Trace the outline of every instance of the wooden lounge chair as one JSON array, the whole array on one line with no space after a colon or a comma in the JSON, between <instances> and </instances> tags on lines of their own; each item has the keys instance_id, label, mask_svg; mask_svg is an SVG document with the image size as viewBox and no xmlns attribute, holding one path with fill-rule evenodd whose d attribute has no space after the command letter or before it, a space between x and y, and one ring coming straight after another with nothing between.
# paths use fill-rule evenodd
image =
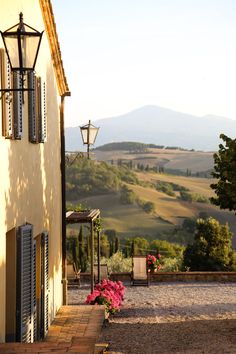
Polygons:
<instances>
[{"instance_id":1,"label":"wooden lounge chair","mask_svg":"<svg viewBox=\"0 0 236 354\"><path fill-rule=\"evenodd\" d=\"M79 287L80 285L80 270L78 270L75 264L76 263L67 263L67 276L68 286L74 286Z\"/></svg>"},{"instance_id":2,"label":"wooden lounge chair","mask_svg":"<svg viewBox=\"0 0 236 354\"><path fill-rule=\"evenodd\" d=\"M147 256L133 256L132 259L132 285L137 286L149 286L149 275L147 270L146 257Z\"/></svg>"},{"instance_id":3,"label":"wooden lounge chair","mask_svg":"<svg viewBox=\"0 0 236 354\"><path fill-rule=\"evenodd\" d=\"M100 281L104 279L108 279L109 277L108 268L107 264L100 264ZM94 282L97 283L98 281L98 264L94 264Z\"/></svg>"}]
</instances>

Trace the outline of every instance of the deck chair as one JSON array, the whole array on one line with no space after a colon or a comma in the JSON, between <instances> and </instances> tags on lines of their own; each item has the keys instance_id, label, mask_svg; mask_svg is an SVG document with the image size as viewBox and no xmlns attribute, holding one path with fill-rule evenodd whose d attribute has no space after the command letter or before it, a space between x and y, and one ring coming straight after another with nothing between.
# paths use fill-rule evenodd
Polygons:
<instances>
[{"instance_id":1,"label":"deck chair","mask_svg":"<svg viewBox=\"0 0 236 354\"><path fill-rule=\"evenodd\" d=\"M149 286L149 275L147 270L146 257L147 256L133 256L132 259L132 285L137 286Z\"/></svg>"},{"instance_id":2,"label":"deck chair","mask_svg":"<svg viewBox=\"0 0 236 354\"><path fill-rule=\"evenodd\" d=\"M67 276L68 286L74 286L79 287L80 285L80 270L78 270L75 263L67 263Z\"/></svg>"},{"instance_id":3,"label":"deck chair","mask_svg":"<svg viewBox=\"0 0 236 354\"><path fill-rule=\"evenodd\" d=\"M107 264L100 264L100 280L107 279L109 278L108 268ZM98 264L94 264L94 282L97 283L98 281Z\"/></svg>"}]
</instances>

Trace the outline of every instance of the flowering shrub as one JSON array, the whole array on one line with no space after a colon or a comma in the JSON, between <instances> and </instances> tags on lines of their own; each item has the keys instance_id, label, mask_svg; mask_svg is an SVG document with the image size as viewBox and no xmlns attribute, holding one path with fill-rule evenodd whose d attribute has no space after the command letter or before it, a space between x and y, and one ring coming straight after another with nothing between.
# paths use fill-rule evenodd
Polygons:
<instances>
[{"instance_id":1,"label":"flowering shrub","mask_svg":"<svg viewBox=\"0 0 236 354\"><path fill-rule=\"evenodd\" d=\"M94 304L105 305L106 312L109 314L112 314L120 310L121 305L124 298L124 294L125 288L122 282L121 281L115 282L112 281L107 279L103 279L100 283L96 284L95 288L92 294L88 295L86 301L87 304Z\"/></svg>"},{"instance_id":2,"label":"flowering shrub","mask_svg":"<svg viewBox=\"0 0 236 354\"><path fill-rule=\"evenodd\" d=\"M156 258L155 256L149 254L146 258L147 266L149 272L152 271L160 270L161 268L160 260L161 256L159 253Z\"/></svg>"}]
</instances>

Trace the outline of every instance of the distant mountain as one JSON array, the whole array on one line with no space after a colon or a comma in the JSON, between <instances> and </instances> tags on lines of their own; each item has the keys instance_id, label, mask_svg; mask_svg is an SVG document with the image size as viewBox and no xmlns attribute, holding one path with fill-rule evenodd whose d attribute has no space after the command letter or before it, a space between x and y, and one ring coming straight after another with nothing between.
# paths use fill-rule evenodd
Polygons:
<instances>
[{"instance_id":1,"label":"distant mountain","mask_svg":"<svg viewBox=\"0 0 236 354\"><path fill-rule=\"evenodd\" d=\"M178 146L182 148L209 151L218 150L218 146L220 142L219 135L223 133L235 139L236 134L236 120L212 115L200 117L195 116L178 112L168 109L155 106L145 106L123 115L109 118L96 120L95 125L100 127L95 146L103 145L107 143L125 141L130 141L169 146ZM79 127L73 127L65 129L66 139L66 150L69 151L81 150L82 146L80 135Z\"/></svg>"}]
</instances>

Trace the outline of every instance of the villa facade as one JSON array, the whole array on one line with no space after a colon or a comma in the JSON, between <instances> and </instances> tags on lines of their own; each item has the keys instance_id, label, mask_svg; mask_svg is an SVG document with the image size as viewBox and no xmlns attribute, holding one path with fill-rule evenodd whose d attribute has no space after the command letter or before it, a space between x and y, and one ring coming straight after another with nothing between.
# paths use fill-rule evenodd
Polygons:
<instances>
[{"instance_id":1,"label":"villa facade","mask_svg":"<svg viewBox=\"0 0 236 354\"><path fill-rule=\"evenodd\" d=\"M1 32L19 22L19 13L23 13L23 19L25 23L40 31L44 31L34 72L30 71L24 76L24 87L34 87L33 91L0 92L0 155L1 167L0 190L0 302L0 342L13 341L33 342L44 337L51 322L63 301L63 249L62 230L63 200L61 170L61 150L63 118L64 97L70 94L64 72L54 18L50 0L1 0L0 20ZM0 89L19 88L22 84L17 74L11 71L2 39L0 37Z\"/></svg>"}]
</instances>

